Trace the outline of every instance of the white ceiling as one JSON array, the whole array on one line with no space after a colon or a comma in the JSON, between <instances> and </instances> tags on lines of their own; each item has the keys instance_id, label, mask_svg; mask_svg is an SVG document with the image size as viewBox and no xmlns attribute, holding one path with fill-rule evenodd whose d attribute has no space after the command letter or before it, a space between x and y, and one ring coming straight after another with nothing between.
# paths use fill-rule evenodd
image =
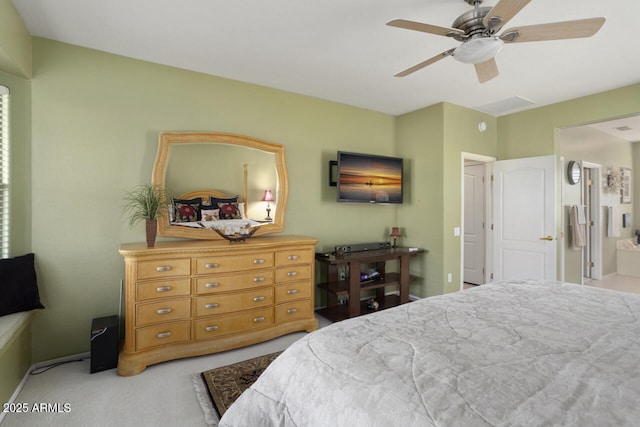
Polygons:
<instances>
[{"instance_id":1,"label":"white ceiling","mask_svg":"<svg viewBox=\"0 0 640 427\"><path fill-rule=\"evenodd\" d=\"M463 0L269 0L54 0L12 0L31 34L89 48L293 92L395 115L401 114L444 101L498 115L553 103L640 82L640 56L638 52L636 28L640 13L640 0L534 0L508 23L507 27L603 16L608 19L601 30L592 38L507 45L496 57L501 75L485 84L478 83L473 66L447 58L407 77L397 79L393 74L459 44L453 39L385 26L390 19L401 18L449 27L457 16L472 8ZM504 107L506 101L521 99L533 102L525 107ZM493 6L498 0L486 0L482 6ZM497 110L483 108L490 105L498 106Z\"/></svg>"}]
</instances>

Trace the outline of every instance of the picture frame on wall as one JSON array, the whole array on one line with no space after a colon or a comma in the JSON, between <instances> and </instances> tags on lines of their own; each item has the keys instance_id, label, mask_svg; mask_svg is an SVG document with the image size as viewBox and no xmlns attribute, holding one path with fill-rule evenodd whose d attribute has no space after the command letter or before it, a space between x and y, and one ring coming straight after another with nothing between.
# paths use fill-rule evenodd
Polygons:
<instances>
[{"instance_id":1,"label":"picture frame on wall","mask_svg":"<svg viewBox=\"0 0 640 427\"><path fill-rule=\"evenodd\" d=\"M622 168L622 178L621 199L621 203L626 204L631 204L631 176L632 172L630 168Z\"/></svg>"}]
</instances>

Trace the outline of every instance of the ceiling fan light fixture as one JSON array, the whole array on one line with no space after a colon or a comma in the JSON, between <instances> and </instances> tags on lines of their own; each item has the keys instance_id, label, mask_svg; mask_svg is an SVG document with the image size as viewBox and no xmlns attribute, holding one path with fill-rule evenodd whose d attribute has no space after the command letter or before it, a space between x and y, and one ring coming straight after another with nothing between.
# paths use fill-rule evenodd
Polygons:
<instances>
[{"instance_id":1,"label":"ceiling fan light fixture","mask_svg":"<svg viewBox=\"0 0 640 427\"><path fill-rule=\"evenodd\" d=\"M477 64L482 63L494 57L501 49L504 45L504 42L500 39L496 37L485 37L481 38L475 38L463 43L455 49L452 55L454 58L460 62L470 64Z\"/></svg>"}]
</instances>

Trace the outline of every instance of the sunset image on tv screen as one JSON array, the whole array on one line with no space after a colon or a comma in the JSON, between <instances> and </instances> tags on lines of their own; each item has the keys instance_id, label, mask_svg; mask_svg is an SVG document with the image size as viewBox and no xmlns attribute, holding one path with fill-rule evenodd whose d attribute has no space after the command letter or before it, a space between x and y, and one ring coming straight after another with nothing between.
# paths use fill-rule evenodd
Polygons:
<instances>
[{"instance_id":1,"label":"sunset image on tv screen","mask_svg":"<svg viewBox=\"0 0 640 427\"><path fill-rule=\"evenodd\" d=\"M402 203L402 159L340 153L339 176L339 200L359 202Z\"/></svg>"}]
</instances>

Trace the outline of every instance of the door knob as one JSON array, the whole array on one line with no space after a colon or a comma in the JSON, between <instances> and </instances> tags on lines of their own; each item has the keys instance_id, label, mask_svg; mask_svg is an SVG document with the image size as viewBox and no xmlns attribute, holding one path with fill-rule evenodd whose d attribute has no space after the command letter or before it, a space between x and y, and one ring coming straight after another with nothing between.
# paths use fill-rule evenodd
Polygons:
<instances>
[{"instance_id":1,"label":"door knob","mask_svg":"<svg viewBox=\"0 0 640 427\"><path fill-rule=\"evenodd\" d=\"M543 240L552 241L553 239L553 237L549 235L549 236L544 237L540 238L539 239L539 240Z\"/></svg>"}]
</instances>

